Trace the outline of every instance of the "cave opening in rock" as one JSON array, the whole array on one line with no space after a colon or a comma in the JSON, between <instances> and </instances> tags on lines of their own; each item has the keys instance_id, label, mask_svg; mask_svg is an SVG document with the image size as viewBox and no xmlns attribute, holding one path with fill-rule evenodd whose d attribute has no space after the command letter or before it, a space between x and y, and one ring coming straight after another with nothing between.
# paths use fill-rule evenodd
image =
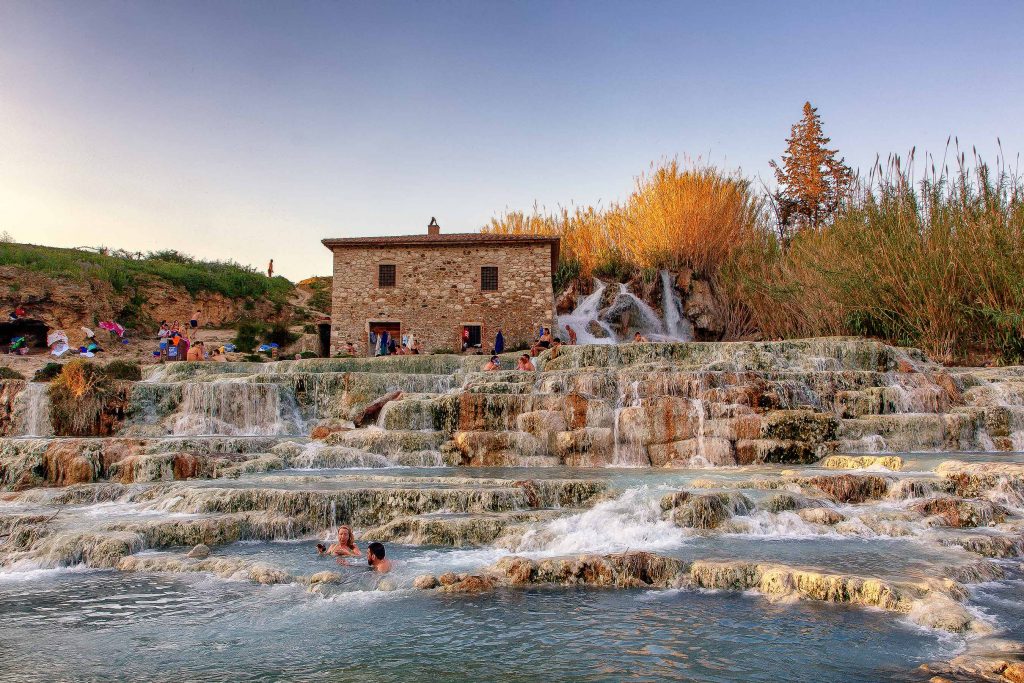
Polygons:
<instances>
[{"instance_id":1,"label":"cave opening in rock","mask_svg":"<svg viewBox=\"0 0 1024 683\"><path fill-rule=\"evenodd\" d=\"M8 347L13 339L24 336L26 348L47 348L46 340L49 330L45 323L35 319L22 318L0 323L0 347Z\"/></svg>"}]
</instances>

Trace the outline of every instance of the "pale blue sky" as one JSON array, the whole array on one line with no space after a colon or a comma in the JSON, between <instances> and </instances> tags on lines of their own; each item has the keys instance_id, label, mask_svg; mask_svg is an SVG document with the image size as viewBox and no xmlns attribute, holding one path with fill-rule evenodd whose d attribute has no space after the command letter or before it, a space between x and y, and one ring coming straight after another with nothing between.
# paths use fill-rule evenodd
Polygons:
<instances>
[{"instance_id":1,"label":"pale blue sky","mask_svg":"<svg viewBox=\"0 0 1024 683\"><path fill-rule=\"evenodd\" d=\"M318 242L323 237L420 232L434 215L446 231L476 230L501 209L616 200L628 193L634 176L662 157L697 155L765 179L806 99L818 106L833 142L854 166L869 166L877 154L904 153L913 145L940 155L950 133L993 158L997 135L1013 158L1024 148L1024 2L588 3L449 2L433 3L0 1L0 227L20 241L62 246L100 245L142 250L175 248L204 257L231 258L261 267L273 256L279 272L293 279L330 272L329 254Z\"/></svg>"}]
</instances>

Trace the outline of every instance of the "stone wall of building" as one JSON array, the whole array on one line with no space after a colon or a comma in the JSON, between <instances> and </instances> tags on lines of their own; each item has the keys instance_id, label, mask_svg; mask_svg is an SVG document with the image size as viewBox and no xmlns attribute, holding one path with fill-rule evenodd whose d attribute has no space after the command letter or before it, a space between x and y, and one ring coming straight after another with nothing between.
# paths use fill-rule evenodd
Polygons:
<instances>
[{"instance_id":1,"label":"stone wall of building","mask_svg":"<svg viewBox=\"0 0 1024 683\"><path fill-rule=\"evenodd\" d=\"M460 349L462 325L480 325L483 351L490 351L498 327L502 328L507 348L534 338L539 325L551 326L555 318L551 273L551 245L543 243L505 244L399 246L395 247L354 246L334 247L334 272L332 302L331 353L336 353L351 341L361 354L368 353L368 321L392 321L401 323L403 335L411 331L427 351ZM481 266L498 266L498 291L482 291ZM378 268L379 264L394 264L396 268L396 287L378 287Z\"/></svg>"}]
</instances>

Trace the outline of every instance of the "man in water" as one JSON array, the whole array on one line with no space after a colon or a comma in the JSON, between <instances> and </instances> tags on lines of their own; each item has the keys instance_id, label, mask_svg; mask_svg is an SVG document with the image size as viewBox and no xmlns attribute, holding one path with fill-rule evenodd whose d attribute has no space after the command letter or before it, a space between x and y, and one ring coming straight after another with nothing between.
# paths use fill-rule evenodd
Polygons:
<instances>
[{"instance_id":1,"label":"man in water","mask_svg":"<svg viewBox=\"0 0 1024 683\"><path fill-rule=\"evenodd\" d=\"M649 341L638 331L634 335L633 343L645 343Z\"/></svg>"},{"instance_id":2,"label":"man in water","mask_svg":"<svg viewBox=\"0 0 1024 683\"><path fill-rule=\"evenodd\" d=\"M517 370L524 371L535 371L536 369L530 358L529 354L523 354L520 358L517 364Z\"/></svg>"},{"instance_id":3,"label":"man in water","mask_svg":"<svg viewBox=\"0 0 1024 683\"><path fill-rule=\"evenodd\" d=\"M385 550L384 545L378 542L372 542L367 548L367 558L368 566L374 571L378 573L386 573L390 571L392 567L391 561L385 558Z\"/></svg>"}]
</instances>

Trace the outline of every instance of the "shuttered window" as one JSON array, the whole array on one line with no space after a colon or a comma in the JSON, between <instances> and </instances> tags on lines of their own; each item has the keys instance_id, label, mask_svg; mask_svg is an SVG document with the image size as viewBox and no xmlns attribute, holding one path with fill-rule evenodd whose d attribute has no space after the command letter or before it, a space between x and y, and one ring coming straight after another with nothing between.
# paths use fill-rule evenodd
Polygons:
<instances>
[{"instance_id":1,"label":"shuttered window","mask_svg":"<svg viewBox=\"0 0 1024 683\"><path fill-rule=\"evenodd\" d=\"M481 269L481 289L485 291L498 291L498 268L493 266L483 266Z\"/></svg>"},{"instance_id":2,"label":"shuttered window","mask_svg":"<svg viewBox=\"0 0 1024 683\"><path fill-rule=\"evenodd\" d=\"M378 271L378 284L380 288L389 287L396 287L396 266L392 264L380 264Z\"/></svg>"}]
</instances>

